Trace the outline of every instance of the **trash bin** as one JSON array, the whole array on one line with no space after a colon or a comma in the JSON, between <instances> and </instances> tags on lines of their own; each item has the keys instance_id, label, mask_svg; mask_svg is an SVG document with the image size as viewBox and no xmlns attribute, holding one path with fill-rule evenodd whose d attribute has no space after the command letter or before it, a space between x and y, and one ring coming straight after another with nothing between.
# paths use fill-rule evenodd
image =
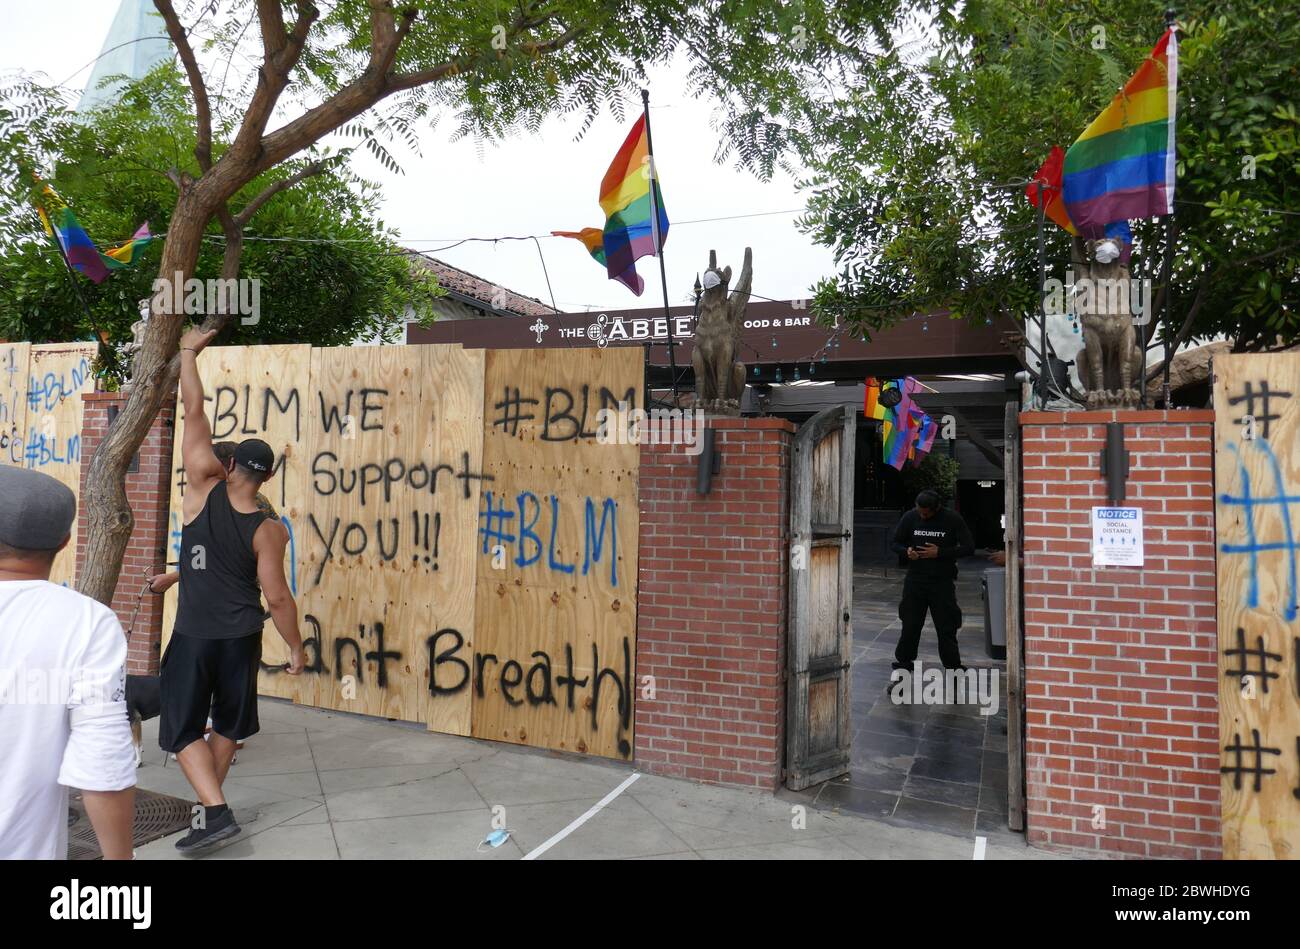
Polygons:
<instances>
[{"instance_id":1,"label":"trash bin","mask_svg":"<svg viewBox=\"0 0 1300 949\"><path fill-rule=\"evenodd\" d=\"M985 570L982 580L984 611L985 648L988 656L997 660L1006 660L1005 601L1005 575L1006 571L1004 567L995 567Z\"/></svg>"}]
</instances>

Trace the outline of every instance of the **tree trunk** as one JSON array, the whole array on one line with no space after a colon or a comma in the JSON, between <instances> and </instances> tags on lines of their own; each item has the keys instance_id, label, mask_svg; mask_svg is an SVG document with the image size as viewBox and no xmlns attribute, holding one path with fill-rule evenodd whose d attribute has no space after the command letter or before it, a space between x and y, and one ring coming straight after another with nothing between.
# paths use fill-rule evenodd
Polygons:
<instances>
[{"instance_id":1,"label":"tree trunk","mask_svg":"<svg viewBox=\"0 0 1300 949\"><path fill-rule=\"evenodd\" d=\"M78 573L78 590L107 605L111 603L135 520L125 492L125 477L129 462L145 438L166 397L175 392L176 374L170 370L185 321L183 314L160 313L151 300L151 312L141 348L136 355L130 391L122 410L91 457L81 503L87 514L86 555ZM159 270L159 278L174 282L178 273L182 281L193 275L204 231L216 208L187 188L178 200L171 220Z\"/></svg>"}]
</instances>

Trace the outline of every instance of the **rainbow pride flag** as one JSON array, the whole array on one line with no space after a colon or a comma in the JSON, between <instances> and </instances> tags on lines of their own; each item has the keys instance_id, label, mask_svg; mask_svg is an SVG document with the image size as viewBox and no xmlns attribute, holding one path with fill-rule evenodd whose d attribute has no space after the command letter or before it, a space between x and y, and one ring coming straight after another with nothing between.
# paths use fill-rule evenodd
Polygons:
<instances>
[{"instance_id":1,"label":"rainbow pride flag","mask_svg":"<svg viewBox=\"0 0 1300 949\"><path fill-rule=\"evenodd\" d=\"M102 254L79 222L75 215L53 188L44 184L36 206L46 234L56 239L71 266L96 284L101 283L111 271L125 268L135 262L140 251L151 242L152 238L146 221L130 240Z\"/></svg>"},{"instance_id":2,"label":"rainbow pride flag","mask_svg":"<svg viewBox=\"0 0 1300 949\"><path fill-rule=\"evenodd\" d=\"M104 261L109 270L120 269L130 265L136 261L138 253L142 251L153 239L146 221L135 233L131 239L118 246L103 252L101 256L108 259Z\"/></svg>"},{"instance_id":3,"label":"rainbow pride flag","mask_svg":"<svg viewBox=\"0 0 1300 949\"><path fill-rule=\"evenodd\" d=\"M884 461L900 471L908 458L914 458L919 437L925 435L923 426L930 421L931 429L922 452L928 451L934 437L934 427L928 416L913 400L912 396L921 387L916 379L910 376L902 379L882 380L868 377L864 405L864 416L882 421L882 452ZM880 394L887 388L897 388L902 398L896 406L888 407L880 403Z\"/></svg>"},{"instance_id":4,"label":"rainbow pride flag","mask_svg":"<svg viewBox=\"0 0 1300 949\"><path fill-rule=\"evenodd\" d=\"M1140 67L1111 102L1066 152L1063 169L1063 198L1068 217L1083 238L1105 237L1106 226L1118 221L1173 214L1176 150L1177 37L1174 28L1169 27Z\"/></svg>"},{"instance_id":5,"label":"rainbow pride flag","mask_svg":"<svg viewBox=\"0 0 1300 949\"><path fill-rule=\"evenodd\" d=\"M604 247L604 235L601 229L593 227L587 227L578 232L566 231L551 231L552 235L575 239L584 244L592 258L602 265L606 266L606 257ZM625 285L635 294L639 296L643 292L644 283L633 267L626 272L618 274L614 278Z\"/></svg>"},{"instance_id":6,"label":"rainbow pride flag","mask_svg":"<svg viewBox=\"0 0 1300 949\"><path fill-rule=\"evenodd\" d=\"M916 435L909 453L909 460L917 463L931 450L937 431L937 425L931 416L918 410L919 418L916 424Z\"/></svg>"},{"instance_id":7,"label":"rainbow pride flag","mask_svg":"<svg viewBox=\"0 0 1300 949\"><path fill-rule=\"evenodd\" d=\"M644 113L636 122L611 163L601 183L600 204L607 217L602 237L608 277L630 284L629 275L635 277L635 261L641 257L658 255L668 234L669 223L649 149ZM652 202L657 208L657 215L652 213Z\"/></svg>"},{"instance_id":8,"label":"rainbow pride flag","mask_svg":"<svg viewBox=\"0 0 1300 949\"><path fill-rule=\"evenodd\" d=\"M1044 215L1072 235L1078 236L1079 232L1074 226L1066 210L1063 197L1062 181L1065 152L1058 146L1054 146L1051 152L1025 190L1026 195L1033 206L1038 208L1038 189L1035 183L1040 180L1044 183L1043 191ZM1121 243L1121 261L1128 265L1132 250L1132 235L1127 220L1119 220L1105 225L1105 236L1118 239Z\"/></svg>"}]
</instances>

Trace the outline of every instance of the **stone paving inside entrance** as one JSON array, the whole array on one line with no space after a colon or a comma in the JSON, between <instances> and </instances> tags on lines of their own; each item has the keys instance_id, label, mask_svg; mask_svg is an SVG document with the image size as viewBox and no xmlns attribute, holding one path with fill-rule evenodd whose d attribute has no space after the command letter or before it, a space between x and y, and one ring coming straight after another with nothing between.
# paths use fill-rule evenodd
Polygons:
<instances>
[{"instance_id":1,"label":"stone paving inside entrance","mask_svg":"<svg viewBox=\"0 0 1300 949\"><path fill-rule=\"evenodd\" d=\"M984 716L977 704L894 704L889 693L891 666L900 630L897 609L905 571L901 568L865 570L855 574L851 682L851 773L800 792L783 792L783 796L811 801L816 807L885 820L891 823L965 836L984 835L991 839L1024 839L1007 828L1006 691L1005 662L992 659L985 650L981 579L990 562L973 556L960 562L957 591L964 621L957 638L965 665L997 672L997 713ZM921 667L942 670L933 625L927 616L919 653Z\"/></svg>"}]
</instances>

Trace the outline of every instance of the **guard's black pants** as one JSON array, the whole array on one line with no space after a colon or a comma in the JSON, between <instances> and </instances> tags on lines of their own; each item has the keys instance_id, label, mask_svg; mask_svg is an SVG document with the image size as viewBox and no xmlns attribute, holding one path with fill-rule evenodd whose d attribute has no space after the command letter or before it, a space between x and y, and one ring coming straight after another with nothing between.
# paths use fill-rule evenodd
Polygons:
<instances>
[{"instance_id":1,"label":"guard's black pants","mask_svg":"<svg viewBox=\"0 0 1300 949\"><path fill-rule=\"evenodd\" d=\"M937 632L939 652L943 666L950 669L961 665L959 648L957 642L957 632L962 624L962 614L956 598L954 580L946 578L927 578L908 575L905 580L898 614L902 624L902 630L895 654L897 662L911 668L916 659L927 608Z\"/></svg>"}]
</instances>

